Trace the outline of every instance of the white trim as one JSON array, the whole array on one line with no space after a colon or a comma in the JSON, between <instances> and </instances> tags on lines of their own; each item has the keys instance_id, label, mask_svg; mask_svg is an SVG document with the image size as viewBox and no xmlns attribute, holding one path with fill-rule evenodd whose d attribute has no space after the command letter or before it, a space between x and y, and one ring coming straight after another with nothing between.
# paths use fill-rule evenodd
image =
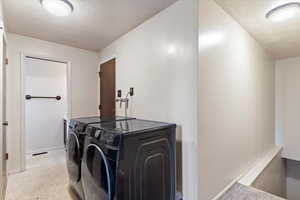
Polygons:
<instances>
[{"instance_id":1,"label":"white trim","mask_svg":"<svg viewBox=\"0 0 300 200\"><path fill-rule=\"evenodd\" d=\"M259 176L266 168L277 155L281 152L282 148L277 146L269 152L268 153L268 154L258 161L255 166L238 181L239 183L247 186L251 186L254 182Z\"/></svg>"},{"instance_id":2,"label":"white trim","mask_svg":"<svg viewBox=\"0 0 300 200\"><path fill-rule=\"evenodd\" d=\"M220 193L215 196L212 200L217 200L227 192L234 184L239 183L247 186L251 186L252 184L259 176L264 170L279 153L281 153L282 149L282 147L276 146L268 152L262 159L260 159L253 165L243 173L240 175L224 188Z\"/></svg>"},{"instance_id":3,"label":"white trim","mask_svg":"<svg viewBox=\"0 0 300 200\"><path fill-rule=\"evenodd\" d=\"M64 146L65 145L60 145L62 146L58 146L49 148L42 148L34 151L28 152L26 153L26 157L32 157L33 154L42 153L42 152L46 152L48 153L52 151L56 151L65 149Z\"/></svg>"},{"instance_id":4,"label":"white trim","mask_svg":"<svg viewBox=\"0 0 300 200\"><path fill-rule=\"evenodd\" d=\"M25 171L26 167L25 154L26 150L25 143L26 139L25 134L25 109L24 100L23 98L25 94L24 93L24 71L24 64L25 56L22 52L21 54L20 61L21 65L20 70L20 89L21 93L20 98L20 136L20 162L21 166L20 167L20 171Z\"/></svg>"},{"instance_id":5,"label":"white trim","mask_svg":"<svg viewBox=\"0 0 300 200\"><path fill-rule=\"evenodd\" d=\"M20 169L13 169L15 170L11 170L8 172L8 176L20 173L23 171Z\"/></svg>"},{"instance_id":6,"label":"white trim","mask_svg":"<svg viewBox=\"0 0 300 200\"><path fill-rule=\"evenodd\" d=\"M100 60L98 66L98 71L100 71L100 65L101 65L111 60L115 59L116 61L117 62L117 57L114 53L113 55L111 55L107 57L106 57L103 59L100 58ZM116 66L117 64L116 62Z\"/></svg>"},{"instance_id":7,"label":"white trim","mask_svg":"<svg viewBox=\"0 0 300 200\"><path fill-rule=\"evenodd\" d=\"M7 184L7 174L8 176L7 167L7 161L3 159L3 157L4 153L7 153L7 145L7 141L3 141L4 137L2 130L2 123L6 121L7 119L7 112L6 115L6 119L3 119L3 109L2 111L3 103L2 99L3 95L3 83L5 87L6 85L7 87L7 79L6 83L2 82L3 73L5 74L7 71L7 67L5 61L7 54L7 42L5 34L5 30L3 27L0 31L0 36L1 43L0 41L1 50L0 63L1 67L0 72L0 80L1 78L0 85L0 122L1 126L0 131L0 178L0 200L4 200L5 199ZM7 140L7 127L5 134ZM4 165L6 170L4 171L3 169ZM2 146L3 143L6 146ZM6 152L3 152L4 149Z\"/></svg>"},{"instance_id":8,"label":"white trim","mask_svg":"<svg viewBox=\"0 0 300 200\"><path fill-rule=\"evenodd\" d=\"M3 109L2 111L3 103L2 98L3 92L2 88L3 88L2 74L4 73L4 66L2 66L3 61L4 57L3 59L4 41L4 30L2 29L0 29L0 46L2 51L0 51L0 122L1 126L0 127L0 200L4 200L5 194L5 190L4 192L5 187L3 177L3 170L4 160L2 156L4 154L2 145L3 143L3 139L2 124L4 119L3 119L2 115Z\"/></svg>"},{"instance_id":9,"label":"white trim","mask_svg":"<svg viewBox=\"0 0 300 200\"><path fill-rule=\"evenodd\" d=\"M25 119L25 102L23 97L25 96L24 90L25 90L24 74L25 62L24 64L25 59L27 56L32 57L44 59L51 61L56 61L64 63L67 65L67 118L71 118L72 114L72 110L71 104L72 106L71 98L72 92L71 71L72 70L71 66L71 62L61 58L51 57L43 55L38 55L33 53L21 52L21 58L20 56L21 61L20 72L20 84L21 82L20 88L21 92L20 105L21 114L20 115L20 163L20 171L25 171L26 169L26 144Z\"/></svg>"}]
</instances>

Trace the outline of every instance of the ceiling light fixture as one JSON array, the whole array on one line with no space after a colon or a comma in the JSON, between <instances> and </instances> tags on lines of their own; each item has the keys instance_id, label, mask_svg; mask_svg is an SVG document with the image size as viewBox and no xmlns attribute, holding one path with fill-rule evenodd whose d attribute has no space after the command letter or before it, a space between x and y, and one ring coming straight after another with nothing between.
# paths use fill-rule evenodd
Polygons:
<instances>
[{"instance_id":1,"label":"ceiling light fixture","mask_svg":"<svg viewBox=\"0 0 300 200\"><path fill-rule=\"evenodd\" d=\"M300 9L300 2L290 2L292 3L287 3L276 7L272 9L267 13L265 17L268 19L269 19L274 22L281 22L292 18L295 17L296 14L299 13Z\"/></svg>"},{"instance_id":2,"label":"ceiling light fixture","mask_svg":"<svg viewBox=\"0 0 300 200\"><path fill-rule=\"evenodd\" d=\"M40 0L40 2L43 8L47 10L50 13L56 16L67 16L71 14L73 12L74 8L72 4L69 0Z\"/></svg>"}]
</instances>

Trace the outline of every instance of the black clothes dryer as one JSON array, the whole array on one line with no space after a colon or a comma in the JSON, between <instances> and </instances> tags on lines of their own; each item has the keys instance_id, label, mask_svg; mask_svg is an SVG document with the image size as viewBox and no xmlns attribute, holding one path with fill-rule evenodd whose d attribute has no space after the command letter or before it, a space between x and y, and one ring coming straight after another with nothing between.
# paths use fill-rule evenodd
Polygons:
<instances>
[{"instance_id":1,"label":"black clothes dryer","mask_svg":"<svg viewBox=\"0 0 300 200\"><path fill-rule=\"evenodd\" d=\"M85 132L86 128L89 124L107 122L122 120L128 119L128 118L116 116L117 117L104 117L94 116L96 117L75 118L70 120L69 126L67 146L67 167L69 178L69 182L71 187L77 194L78 198L84 199L84 197L81 182L81 162L83 154L84 146ZM134 118L129 118L132 119Z\"/></svg>"},{"instance_id":2,"label":"black clothes dryer","mask_svg":"<svg viewBox=\"0 0 300 200\"><path fill-rule=\"evenodd\" d=\"M127 120L107 123L95 124L89 125L86 131L86 135L84 155L82 161L82 184L86 200L175 200L176 177L175 146L176 139L175 134L176 125L172 124L143 120Z\"/></svg>"}]
</instances>

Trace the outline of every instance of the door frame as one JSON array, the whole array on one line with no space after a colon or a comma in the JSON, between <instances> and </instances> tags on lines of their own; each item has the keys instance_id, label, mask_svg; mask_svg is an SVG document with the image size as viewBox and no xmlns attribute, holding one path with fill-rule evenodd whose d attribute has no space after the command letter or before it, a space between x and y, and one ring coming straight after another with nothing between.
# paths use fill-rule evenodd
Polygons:
<instances>
[{"instance_id":1,"label":"door frame","mask_svg":"<svg viewBox=\"0 0 300 200\"><path fill-rule=\"evenodd\" d=\"M72 86L71 88L72 83L71 78L71 62L66 60L66 59L48 56L42 55L23 52L21 52L21 57L20 76L21 74L20 80L21 86L20 103L21 107L20 120L20 163L20 170L21 172L26 170L26 144L25 113L25 98L24 100L25 92L25 61L26 57L30 57L34 58L56 62L64 63L66 64L67 76L67 95L67 118L70 119L72 115L72 109L71 107L72 103L71 98L72 94L71 92Z\"/></svg>"},{"instance_id":2,"label":"door frame","mask_svg":"<svg viewBox=\"0 0 300 200\"><path fill-rule=\"evenodd\" d=\"M2 145L3 143L3 137L2 126L3 121L2 114L3 110L2 109L3 104L2 99L3 90L2 89L2 82L1 80L0 87L0 126L1 124L0 129L0 200L4 200L6 192L5 190L6 188L6 184L3 179L2 181L3 175L3 168L4 164L7 164L4 162L4 158L2 157L4 154ZM2 25L0 25L0 33L1 39L0 37L1 43L0 41L2 50L4 50L4 44L5 42L7 46L7 43L4 29ZM7 72L3 70L4 68L4 66L2 66L4 58L5 59L7 59L3 57L3 52L1 52L0 61L1 69L0 76L2 81L2 73L6 73ZM7 174L6 175L7 177Z\"/></svg>"}]
</instances>

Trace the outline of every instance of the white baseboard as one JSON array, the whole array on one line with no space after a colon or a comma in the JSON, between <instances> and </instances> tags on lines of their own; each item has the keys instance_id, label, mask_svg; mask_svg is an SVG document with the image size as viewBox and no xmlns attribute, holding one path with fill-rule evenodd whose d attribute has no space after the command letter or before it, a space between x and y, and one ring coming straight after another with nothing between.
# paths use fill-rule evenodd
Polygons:
<instances>
[{"instance_id":1,"label":"white baseboard","mask_svg":"<svg viewBox=\"0 0 300 200\"><path fill-rule=\"evenodd\" d=\"M11 175L12 175L23 172L23 170L19 169L13 169L8 171L8 176Z\"/></svg>"},{"instance_id":2,"label":"white baseboard","mask_svg":"<svg viewBox=\"0 0 300 200\"><path fill-rule=\"evenodd\" d=\"M62 146L59 146L47 148L43 148L36 150L28 152L26 152L26 156L32 156L34 154L45 152L49 152L54 151L61 150L65 148L63 144Z\"/></svg>"},{"instance_id":3,"label":"white baseboard","mask_svg":"<svg viewBox=\"0 0 300 200\"><path fill-rule=\"evenodd\" d=\"M26 154L26 158L32 157L32 154L36 153L47 152L50 154L53 152L58 151L64 151L65 149L65 147L63 146L57 146L59 147L47 148L46 148L35 151L30 152ZM12 169L8 171L8 175L12 175L26 171L27 170L24 170L20 168L15 168L17 169Z\"/></svg>"}]
</instances>

